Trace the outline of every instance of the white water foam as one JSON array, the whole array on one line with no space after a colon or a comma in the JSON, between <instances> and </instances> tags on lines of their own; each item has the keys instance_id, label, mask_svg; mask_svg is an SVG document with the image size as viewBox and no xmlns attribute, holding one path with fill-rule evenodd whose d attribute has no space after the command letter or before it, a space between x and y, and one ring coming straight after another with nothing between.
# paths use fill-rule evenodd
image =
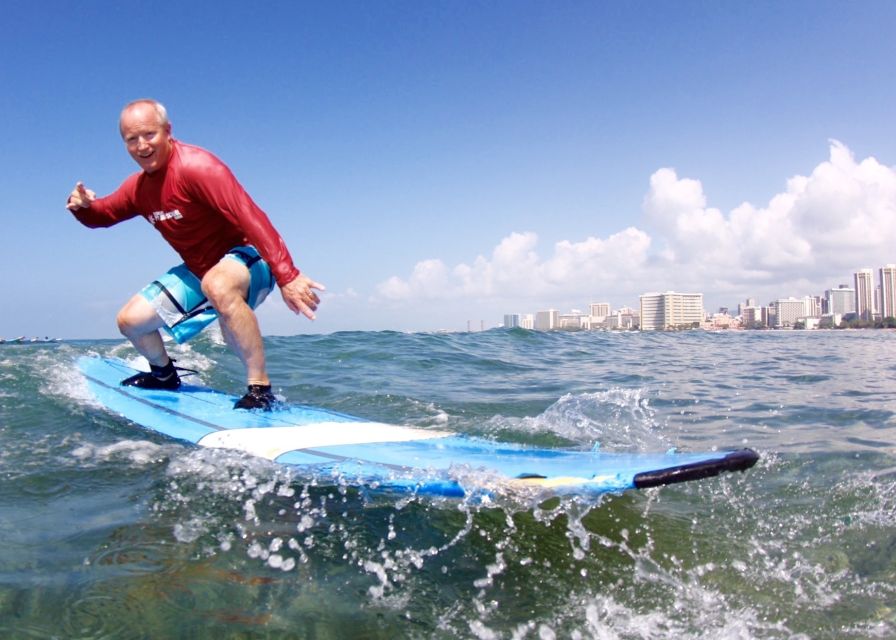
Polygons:
<instances>
[{"instance_id":1,"label":"white water foam","mask_svg":"<svg viewBox=\"0 0 896 640\"><path fill-rule=\"evenodd\" d=\"M107 445L98 445L86 442L81 442L72 449L71 454L82 466L95 466L114 461L126 461L139 467L154 466L165 462L172 455L176 455L181 448L177 445L161 445L145 440L123 440Z\"/></svg>"},{"instance_id":2,"label":"white water foam","mask_svg":"<svg viewBox=\"0 0 896 640\"><path fill-rule=\"evenodd\" d=\"M587 447L610 451L663 451L671 446L670 440L658 423L643 389L628 389L616 388L605 391L564 395L542 413L536 417L514 418L498 416L491 419L487 429L493 432L508 429L531 434L553 433L571 441Z\"/></svg>"}]
</instances>

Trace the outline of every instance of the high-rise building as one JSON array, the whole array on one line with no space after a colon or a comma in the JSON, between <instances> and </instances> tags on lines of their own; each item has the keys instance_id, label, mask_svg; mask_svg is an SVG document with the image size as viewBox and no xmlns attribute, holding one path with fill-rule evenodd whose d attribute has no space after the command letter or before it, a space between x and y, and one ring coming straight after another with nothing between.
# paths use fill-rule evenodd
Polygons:
<instances>
[{"instance_id":1,"label":"high-rise building","mask_svg":"<svg viewBox=\"0 0 896 640\"><path fill-rule=\"evenodd\" d=\"M537 330L552 330L559 327L559 314L557 310L552 309L544 311L538 311L535 316L535 323L534 328Z\"/></svg>"},{"instance_id":2,"label":"high-rise building","mask_svg":"<svg viewBox=\"0 0 896 640\"><path fill-rule=\"evenodd\" d=\"M896 264L888 264L879 269L880 289L881 293L880 296L881 300L880 309L882 317L896 317Z\"/></svg>"},{"instance_id":3,"label":"high-rise building","mask_svg":"<svg viewBox=\"0 0 896 640\"><path fill-rule=\"evenodd\" d=\"M821 298L816 296L807 296L803 298L804 310L803 317L812 318L818 318L822 315Z\"/></svg>"},{"instance_id":4,"label":"high-rise building","mask_svg":"<svg viewBox=\"0 0 896 640\"><path fill-rule=\"evenodd\" d=\"M602 328L606 327L608 318L611 313L611 307L609 303L590 303L589 316L587 317L585 326L592 329Z\"/></svg>"},{"instance_id":5,"label":"high-rise building","mask_svg":"<svg viewBox=\"0 0 896 640\"><path fill-rule=\"evenodd\" d=\"M784 327L793 327L799 319L806 317L806 303L804 299L798 299L791 297L791 298L775 300L772 304L774 311L774 326L779 328Z\"/></svg>"},{"instance_id":6,"label":"high-rise building","mask_svg":"<svg viewBox=\"0 0 896 640\"><path fill-rule=\"evenodd\" d=\"M640 328L643 330L661 330L666 328L665 317L664 299L662 294L645 294L640 296Z\"/></svg>"},{"instance_id":7,"label":"high-rise building","mask_svg":"<svg viewBox=\"0 0 896 640\"><path fill-rule=\"evenodd\" d=\"M520 321L521 319L519 314L504 314L504 327L508 329L520 327Z\"/></svg>"},{"instance_id":8,"label":"high-rise building","mask_svg":"<svg viewBox=\"0 0 896 640\"><path fill-rule=\"evenodd\" d=\"M590 303L590 315L593 316L604 317L609 316L611 311L611 307L609 303Z\"/></svg>"},{"instance_id":9,"label":"high-rise building","mask_svg":"<svg viewBox=\"0 0 896 640\"><path fill-rule=\"evenodd\" d=\"M859 317L865 320L873 320L875 308L874 304L875 300L875 292L873 278L873 271L869 268L858 270L854 275L854 279L856 300L856 306L855 310Z\"/></svg>"},{"instance_id":10,"label":"high-rise building","mask_svg":"<svg viewBox=\"0 0 896 640\"><path fill-rule=\"evenodd\" d=\"M700 324L704 319L703 295L696 293L686 293L667 292L663 293L649 293L640 295L640 330L664 330L689 327Z\"/></svg>"},{"instance_id":11,"label":"high-rise building","mask_svg":"<svg viewBox=\"0 0 896 640\"><path fill-rule=\"evenodd\" d=\"M856 300L855 289L854 289L845 284L841 284L835 289L828 290L824 293L827 300L826 312L830 314L838 314L843 315L856 312L856 308L855 304Z\"/></svg>"}]
</instances>

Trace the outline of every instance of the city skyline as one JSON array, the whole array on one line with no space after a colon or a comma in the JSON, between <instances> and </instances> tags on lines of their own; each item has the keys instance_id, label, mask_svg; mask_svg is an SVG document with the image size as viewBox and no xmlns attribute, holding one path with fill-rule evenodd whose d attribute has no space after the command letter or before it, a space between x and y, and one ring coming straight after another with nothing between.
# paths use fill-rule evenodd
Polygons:
<instances>
[{"instance_id":1,"label":"city skyline","mask_svg":"<svg viewBox=\"0 0 896 640\"><path fill-rule=\"evenodd\" d=\"M825 290L823 295L813 295L778 297L771 300L765 305L756 305L756 298L746 298L733 306L721 306L715 314L703 307L703 294L696 292L646 292L639 296L640 329L645 330L690 324L694 321L698 299L704 321L716 315L730 315L739 319L747 313L748 319L741 319L744 326L769 323L769 313L778 326L792 326L797 320L832 315L839 316L853 314L866 321L896 316L896 264L888 263L876 269L865 267L855 270L852 275L853 287L843 283ZM571 328L578 320L579 328L627 328L615 323L609 327L603 319L616 313L629 314L636 310L626 305L615 311L609 303L591 301L588 315L575 307L564 313L552 308L531 312L504 313L504 321L498 326L537 329ZM653 319L650 323L645 323L645 314ZM730 314L730 308L737 308L737 314ZM753 313L752 309L762 309L760 314ZM875 270L879 274L876 284L874 278ZM650 300L645 309L645 298ZM665 312L665 321L660 320Z\"/></svg>"}]
</instances>

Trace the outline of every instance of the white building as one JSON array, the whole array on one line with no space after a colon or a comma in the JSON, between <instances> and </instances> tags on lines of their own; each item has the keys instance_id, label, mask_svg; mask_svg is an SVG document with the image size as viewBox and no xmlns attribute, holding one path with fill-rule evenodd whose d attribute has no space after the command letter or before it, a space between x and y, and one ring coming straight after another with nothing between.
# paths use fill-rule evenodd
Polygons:
<instances>
[{"instance_id":1,"label":"white building","mask_svg":"<svg viewBox=\"0 0 896 640\"><path fill-rule=\"evenodd\" d=\"M825 295L827 302L827 313L843 315L856 312L856 297L855 290L847 285L841 284L836 289L826 290Z\"/></svg>"},{"instance_id":2,"label":"white building","mask_svg":"<svg viewBox=\"0 0 896 640\"><path fill-rule=\"evenodd\" d=\"M804 328L808 330L812 330L819 329L821 325L821 317L808 317L803 319L804 324Z\"/></svg>"},{"instance_id":3,"label":"white building","mask_svg":"<svg viewBox=\"0 0 896 640\"><path fill-rule=\"evenodd\" d=\"M535 315L534 328L537 330L552 330L559 327L559 314L557 310L551 309L544 311L538 311Z\"/></svg>"},{"instance_id":4,"label":"white building","mask_svg":"<svg viewBox=\"0 0 896 640\"><path fill-rule=\"evenodd\" d=\"M822 313L821 302L821 298L813 296L807 296L803 298L804 310L804 317L811 318L820 318Z\"/></svg>"},{"instance_id":5,"label":"white building","mask_svg":"<svg viewBox=\"0 0 896 640\"><path fill-rule=\"evenodd\" d=\"M896 264L889 264L879 269L880 289L881 292L880 309L882 317L896 317Z\"/></svg>"},{"instance_id":6,"label":"white building","mask_svg":"<svg viewBox=\"0 0 896 640\"><path fill-rule=\"evenodd\" d=\"M520 328L531 330L534 330L535 326L535 319L533 314L522 314L520 318Z\"/></svg>"},{"instance_id":7,"label":"white building","mask_svg":"<svg viewBox=\"0 0 896 640\"><path fill-rule=\"evenodd\" d=\"M790 298L777 300L772 303L774 310L774 326L780 328L794 326L797 321L806 317L805 310L805 300L791 297Z\"/></svg>"},{"instance_id":8,"label":"white building","mask_svg":"<svg viewBox=\"0 0 896 640\"><path fill-rule=\"evenodd\" d=\"M865 320L873 320L875 308L875 291L873 279L873 271L869 268L859 270L854 274L854 278L856 301L856 308L855 310L859 317Z\"/></svg>"},{"instance_id":9,"label":"white building","mask_svg":"<svg viewBox=\"0 0 896 640\"><path fill-rule=\"evenodd\" d=\"M608 303L590 303L590 316L601 316L605 317L611 314L611 305Z\"/></svg>"},{"instance_id":10,"label":"white building","mask_svg":"<svg viewBox=\"0 0 896 640\"><path fill-rule=\"evenodd\" d=\"M611 313L611 305L608 303L591 303L590 306L589 315L587 323L588 328L593 329L605 327L607 326L607 320Z\"/></svg>"},{"instance_id":11,"label":"white building","mask_svg":"<svg viewBox=\"0 0 896 640\"><path fill-rule=\"evenodd\" d=\"M703 322L705 315L703 304L703 295L698 293L677 293L672 291L663 293L649 293L640 295L640 330L665 330L698 326Z\"/></svg>"},{"instance_id":12,"label":"white building","mask_svg":"<svg viewBox=\"0 0 896 640\"><path fill-rule=\"evenodd\" d=\"M503 326L508 329L516 328L520 327L521 318L519 314L505 314L504 319Z\"/></svg>"}]
</instances>

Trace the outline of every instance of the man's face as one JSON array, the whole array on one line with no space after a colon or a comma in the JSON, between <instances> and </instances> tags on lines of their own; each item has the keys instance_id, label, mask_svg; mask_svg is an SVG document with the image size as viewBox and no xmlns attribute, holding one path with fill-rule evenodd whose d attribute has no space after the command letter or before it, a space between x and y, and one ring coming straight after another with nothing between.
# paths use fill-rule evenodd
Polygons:
<instances>
[{"instance_id":1,"label":"man's face","mask_svg":"<svg viewBox=\"0 0 896 640\"><path fill-rule=\"evenodd\" d=\"M149 104L139 103L130 107L122 114L120 123L121 133L129 154L146 173L151 173L165 166L170 156L171 148L170 124L162 124L156 110Z\"/></svg>"}]
</instances>

